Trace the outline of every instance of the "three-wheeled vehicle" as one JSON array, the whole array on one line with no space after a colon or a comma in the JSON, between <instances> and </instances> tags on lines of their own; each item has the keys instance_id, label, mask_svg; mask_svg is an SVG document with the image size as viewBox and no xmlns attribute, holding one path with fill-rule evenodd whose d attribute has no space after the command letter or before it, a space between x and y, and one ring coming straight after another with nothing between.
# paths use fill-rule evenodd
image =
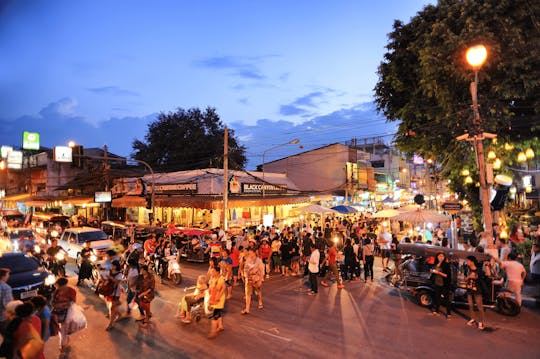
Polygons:
<instances>
[{"instance_id":1,"label":"three-wheeled vehicle","mask_svg":"<svg viewBox=\"0 0 540 359\"><path fill-rule=\"evenodd\" d=\"M206 249L205 243L206 245L205 237L210 235L213 231L197 228L176 227L172 228L168 228L165 234L170 237L172 242L178 242L178 237L183 237L179 240L183 243L178 249L182 258L184 258L188 261L199 262L207 262L209 259L209 255Z\"/></svg>"},{"instance_id":2,"label":"three-wheeled vehicle","mask_svg":"<svg viewBox=\"0 0 540 359\"><path fill-rule=\"evenodd\" d=\"M450 261L450 265L453 275L451 286L454 288L453 305L468 305L464 266L459 263L464 261L468 256L474 256L481 263L491 260L491 256L485 253L475 252L446 248L438 246L419 244L398 244L398 251L404 255L410 256L406 265L401 268L402 281L398 282L401 287L409 291L417 300L420 305L427 307L432 305L435 292L430 272L431 266L426 261L429 257L433 257L439 252L443 252ZM513 293L505 288L503 279L487 278L486 283L487 293L484 293L483 298L484 307L494 309L505 315L512 316L519 314L521 308Z\"/></svg>"}]
</instances>

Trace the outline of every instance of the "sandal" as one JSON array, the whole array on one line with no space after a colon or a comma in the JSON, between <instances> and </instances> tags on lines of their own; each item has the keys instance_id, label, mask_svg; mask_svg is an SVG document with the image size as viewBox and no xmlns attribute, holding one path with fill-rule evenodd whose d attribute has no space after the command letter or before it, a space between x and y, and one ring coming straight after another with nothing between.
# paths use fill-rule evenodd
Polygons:
<instances>
[{"instance_id":1,"label":"sandal","mask_svg":"<svg viewBox=\"0 0 540 359\"><path fill-rule=\"evenodd\" d=\"M244 310L241 311L242 316L243 315L247 315L251 313L250 312L244 309Z\"/></svg>"},{"instance_id":2,"label":"sandal","mask_svg":"<svg viewBox=\"0 0 540 359\"><path fill-rule=\"evenodd\" d=\"M263 309L263 305L261 304L259 304L258 307L258 309Z\"/></svg>"}]
</instances>

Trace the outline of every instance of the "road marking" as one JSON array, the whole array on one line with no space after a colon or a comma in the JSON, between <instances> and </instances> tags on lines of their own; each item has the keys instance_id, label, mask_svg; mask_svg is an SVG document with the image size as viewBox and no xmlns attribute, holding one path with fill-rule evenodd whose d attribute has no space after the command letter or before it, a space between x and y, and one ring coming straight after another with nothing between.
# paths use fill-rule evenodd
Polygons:
<instances>
[{"instance_id":1,"label":"road marking","mask_svg":"<svg viewBox=\"0 0 540 359\"><path fill-rule=\"evenodd\" d=\"M288 342L290 342L293 340L292 339L276 334L271 333L265 330L263 330L253 327L247 325L243 325L243 327L272 337L278 339ZM274 331L275 333L279 333L279 329L275 327L269 329L270 331Z\"/></svg>"}]
</instances>

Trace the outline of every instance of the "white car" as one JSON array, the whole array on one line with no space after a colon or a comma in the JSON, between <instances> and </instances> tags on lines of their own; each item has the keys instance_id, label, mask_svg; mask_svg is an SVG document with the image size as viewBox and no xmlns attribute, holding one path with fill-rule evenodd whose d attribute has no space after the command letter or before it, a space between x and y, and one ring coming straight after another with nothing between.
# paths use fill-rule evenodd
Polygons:
<instances>
[{"instance_id":1,"label":"white car","mask_svg":"<svg viewBox=\"0 0 540 359\"><path fill-rule=\"evenodd\" d=\"M85 242L91 242L90 247L94 250L99 260L104 256L106 252L114 243L105 232L97 228L87 227L75 227L71 228L67 228L62 234L57 244L67 251L69 257L76 259L78 259Z\"/></svg>"}]
</instances>

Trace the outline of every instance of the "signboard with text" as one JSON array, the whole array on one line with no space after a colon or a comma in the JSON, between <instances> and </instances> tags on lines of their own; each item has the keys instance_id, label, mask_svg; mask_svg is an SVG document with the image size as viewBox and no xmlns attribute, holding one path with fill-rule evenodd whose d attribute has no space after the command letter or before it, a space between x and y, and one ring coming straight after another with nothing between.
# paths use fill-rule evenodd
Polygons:
<instances>
[{"instance_id":1,"label":"signboard with text","mask_svg":"<svg viewBox=\"0 0 540 359\"><path fill-rule=\"evenodd\" d=\"M102 191L98 192L95 192L94 202L97 203L108 203L112 201L112 192L108 191Z\"/></svg>"},{"instance_id":2,"label":"signboard with text","mask_svg":"<svg viewBox=\"0 0 540 359\"><path fill-rule=\"evenodd\" d=\"M23 134L23 149L32 150L39 150L40 148L40 134L36 132L32 132L24 131Z\"/></svg>"},{"instance_id":3,"label":"signboard with text","mask_svg":"<svg viewBox=\"0 0 540 359\"><path fill-rule=\"evenodd\" d=\"M284 193L288 190L287 189L286 185L281 186L271 185L273 184L251 183L242 183L242 193L249 194L259 194L263 192L263 185L265 193Z\"/></svg>"},{"instance_id":4,"label":"signboard with text","mask_svg":"<svg viewBox=\"0 0 540 359\"><path fill-rule=\"evenodd\" d=\"M9 152L13 151L13 147L9 146L1 146L0 149L1 158L7 158L9 153Z\"/></svg>"},{"instance_id":5,"label":"signboard with text","mask_svg":"<svg viewBox=\"0 0 540 359\"><path fill-rule=\"evenodd\" d=\"M442 208L447 212L453 214L458 213L463 207L463 205L459 202L446 202L442 204Z\"/></svg>"},{"instance_id":6,"label":"signboard with text","mask_svg":"<svg viewBox=\"0 0 540 359\"><path fill-rule=\"evenodd\" d=\"M72 161L72 148L67 146L56 146L53 152L54 156L54 160L57 162L66 162L71 163Z\"/></svg>"},{"instance_id":7,"label":"signboard with text","mask_svg":"<svg viewBox=\"0 0 540 359\"><path fill-rule=\"evenodd\" d=\"M196 193L198 189L197 187L197 183L185 183L183 184L161 184L155 185L155 193L161 193L170 194L177 193L175 194L188 193ZM152 186L149 186L150 189L153 190Z\"/></svg>"},{"instance_id":8,"label":"signboard with text","mask_svg":"<svg viewBox=\"0 0 540 359\"><path fill-rule=\"evenodd\" d=\"M8 153L7 160L7 168L14 169L21 169L22 167L23 159L23 155L22 151L12 151Z\"/></svg>"}]
</instances>

